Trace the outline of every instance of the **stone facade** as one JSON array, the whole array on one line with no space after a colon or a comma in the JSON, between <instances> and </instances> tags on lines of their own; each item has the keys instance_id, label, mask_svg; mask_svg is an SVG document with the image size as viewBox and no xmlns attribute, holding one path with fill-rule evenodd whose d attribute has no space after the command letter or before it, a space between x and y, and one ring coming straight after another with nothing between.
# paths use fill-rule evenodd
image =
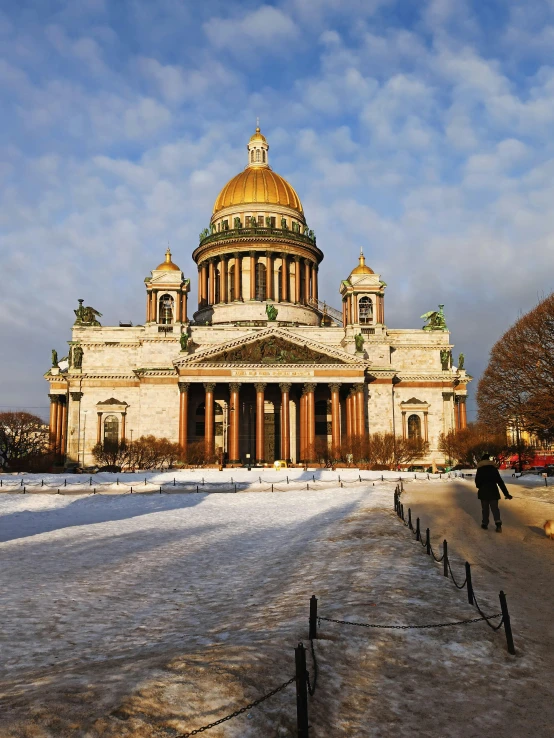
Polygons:
<instances>
[{"instance_id":1,"label":"stone facade","mask_svg":"<svg viewBox=\"0 0 554 738\"><path fill-rule=\"evenodd\" d=\"M51 369L45 376L50 385L51 413L50 420L51 446L66 464L91 465L93 445L115 440L128 442L145 435L163 436L184 446L199 440L229 462L243 462L248 458L271 463L274 459L313 460L316 442L336 445L351 437L379 431L407 436L416 433L429 442L429 453L420 463L445 462L438 448L440 433L465 426L466 373L451 366L451 342L446 326L431 330L388 329L385 322L385 283L365 263L363 255L349 277L341 282L342 311L334 310L318 300L318 266L324 257L306 223L300 200L292 188L268 168L268 144L258 129L248 146L248 167L221 191L211 221L193 255L199 270L198 308L191 321L188 314L189 282L167 252L165 259L146 280L146 320L142 326L100 327L93 314L79 308L71 339L68 365Z\"/></svg>"}]
</instances>

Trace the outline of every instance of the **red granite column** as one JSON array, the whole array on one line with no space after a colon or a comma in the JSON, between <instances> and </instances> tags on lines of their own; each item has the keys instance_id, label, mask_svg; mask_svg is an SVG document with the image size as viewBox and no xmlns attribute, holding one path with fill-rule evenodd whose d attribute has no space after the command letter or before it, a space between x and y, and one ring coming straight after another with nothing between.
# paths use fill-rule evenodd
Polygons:
<instances>
[{"instance_id":1,"label":"red granite column","mask_svg":"<svg viewBox=\"0 0 554 738\"><path fill-rule=\"evenodd\" d=\"M301 266L300 257L296 256L295 259L295 301L297 304L301 302Z\"/></svg>"},{"instance_id":2,"label":"red granite column","mask_svg":"<svg viewBox=\"0 0 554 738\"><path fill-rule=\"evenodd\" d=\"M220 292L221 302L226 303L228 302L228 256L222 256L221 267Z\"/></svg>"},{"instance_id":3,"label":"red granite column","mask_svg":"<svg viewBox=\"0 0 554 738\"><path fill-rule=\"evenodd\" d=\"M466 399L466 396L460 396L460 402L459 406L460 414L460 429L462 430L466 428L467 426Z\"/></svg>"},{"instance_id":4,"label":"red granite column","mask_svg":"<svg viewBox=\"0 0 554 738\"><path fill-rule=\"evenodd\" d=\"M305 273L304 296L304 302L306 305L309 304L310 292L310 278L311 272L310 261L306 258L304 262L305 266Z\"/></svg>"},{"instance_id":5,"label":"red granite column","mask_svg":"<svg viewBox=\"0 0 554 738\"><path fill-rule=\"evenodd\" d=\"M359 437L363 437L365 434L365 398L364 385L356 385L356 408L357 412L356 429L356 433Z\"/></svg>"},{"instance_id":6,"label":"red granite column","mask_svg":"<svg viewBox=\"0 0 554 738\"><path fill-rule=\"evenodd\" d=\"M282 460L290 460L290 408L289 404L290 400L290 395L291 383L280 383L281 395L281 447L280 451Z\"/></svg>"},{"instance_id":7,"label":"red granite column","mask_svg":"<svg viewBox=\"0 0 554 738\"><path fill-rule=\"evenodd\" d=\"M331 424L332 446L332 450L334 451L340 448L340 390L341 384L335 383L329 385L331 396Z\"/></svg>"},{"instance_id":8,"label":"red granite column","mask_svg":"<svg viewBox=\"0 0 554 738\"><path fill-rule=\"evenodd\" d=\"M304 390L300 398L299 407L299 419L300 423L299 444L300 460L303 461L306 459L307 433L307 396Z\"/></svg>"},{"instance_id":9,"label":"red granite column","mask_svg":"<svg viewBox=\"0 0 554 738\"><path fill-rule=\"evenodd\" d=\"M211 458L214 453L214 395L215 383L204 383L205 393L205 438L206 454Z\"/></svg>"},{"instance_id":10,"label":"red granite column","mask_svg":"<svg viewBox=\"0 0 554 738\"><path fill-rule=\"evenodd\" d=\"M179 410L179 445L184 453L186 452L188 441L188 393L190 385L189 383L179 382L179 391L180 395Z\"/></svg>"},{"instance_id":11,"label":"red granite column","mask_svg":"<svg viewBox=\"0 0 554 738\"><path fill-rule=\"evenodd\" d=\"M208 303L210 306L215 304L215 259L211 258L209 260L209 282L208 299Z\"/></svg>"},{"instance_id":12,"label":"red granite column","mask_svg":"<svg viewBox=\"0 0 554 738\"><path fill-rule=\"evenodd\" d=\"M67 445L67 428L68 424L67 422L68 412L67 399L65 396L62 398L61 411L62 416L61 425L60 452L63 457L65 457Z\"/></svg>"},{"instance_id":13,"label":"red granite column","mask_svg":"<svg viewBox=\"0 0 554 738\"><path fill-rule=\"evenodd\" d=\"M235 258L234 283L234 287L235 301L239 301L241 298L241 260L240 253L235 253Z\"/></svg>"},{"instance_id":14,"label":"red granite column","mask_svg":"<svg viewBox=\"0 0 554 738\"><path fill-rule=\"evenodd\" d=\"M318 272L318 266L314 263L312 266L312 296L316 301L318 298L318 286L317 282Z\"/></svg>"},{"instance_id":15,"label":"red granite column","mask_svg":"<svg viewBox=\"0 0 554 738\"><path fill-rule=\"evenodd\" d=\"M240 410L239 397L240 383L231 383L229 386L230 395L229 410L229 463L240 463L239 431L240 421Z\"/></svg>"},{"instance_id":16,"label":"red granite column","mask_svg":"<svg viewBox=\"0 0 554 738\"><path fill-rule=\"evenodd\" d=\"M256 460L263 463L265 454L265 399L264 395L266 384L264 383L255 383L256 395Z\"/></svg>"},{"instance_id":17,"label":"red granite column","mask_svg":"<svg viewBox=\"0 0 554 738\"><path fill-rule=\"evenodd\" d=\"M314 393L316 388L316 384L307 384L305 387L307 393L306 398L306 403L307 431L306 435L307 445L306 454L307 460L313 460L315 457L315 402Z\"/></svg>"},{"instance_id":18,"label":"red granite column","mask_svg":"<svg viewBox=\"0 0 554 738\"><path fill-rule=\"evenodd\" d=\"M250 300L255 300L256 298L256 251L249 251L250 261Z\"/></svg>"},{"instance_id":19,"label":"red granite column","mask_svg":"<svg viewBox=\"0 0 554 738\"><path fill-rule=\"evenodd\" d=\"M54 394L49 394L50 402L49 432L49 447L51 452L55 453L56 445L56 439L57 417L59 408L58 401L58 395Z\"/></svg>"},{"instance_id":20,"label":"red granite column","mask_svg":"<svg viewBox=\"0 0 554 738\"><path fill-rule=\"evenodd\" d=\"M281 295L283 303L289 301L289 275L287 253L281 253L282 260L281 279Z\"/></svg>"}]
</instances>

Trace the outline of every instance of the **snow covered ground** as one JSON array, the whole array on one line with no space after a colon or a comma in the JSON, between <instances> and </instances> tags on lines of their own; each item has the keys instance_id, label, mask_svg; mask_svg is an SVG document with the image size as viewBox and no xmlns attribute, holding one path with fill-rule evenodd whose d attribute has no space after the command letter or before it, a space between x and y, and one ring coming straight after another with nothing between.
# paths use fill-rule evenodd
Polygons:
<instances>
[{"instance_id":1,"label":"snow covered ground","mask_svg":"<svg viewBox=\"0 0 554 738\"><path fill-rule=\"evenodd\" d=\"M181 472L190 483L246 478L248 494L154 493L154 486L172 485L174 473L149 477L143 494L91 494L83 488L76 494L22 494L14 489L0 497L0 595L2 603L0 686L0 736L14 738L170 736L205 725L252 701L294 675L294 645L307 640L308 597L316 593L323 617L392 624L438 623L477 617L476 612L411 538L392 511L394 481L360 482L357 470L340 472L346 487L337 486L338 473L290 470L288 486L285 474L266 470L221 472ZM415 631L361 629L323 622L315 647L320 669L317 694L310 701L311 735L320 738L343 736L448 736L453 738L547 736L553 723L546 721L549 663L536 636L515 621L517 657L507 655L504 637L481 624ZM295 697L293 685L255 709L205 733L215 737L295 736ZM404 494L440 495L466 483L411 482ZM497 592L491 583L480 598L487 612L498 612ZM462 563L451 544L457 572ZM273 476L275 492L265 491Z\"/></svg>"}]
</instances>

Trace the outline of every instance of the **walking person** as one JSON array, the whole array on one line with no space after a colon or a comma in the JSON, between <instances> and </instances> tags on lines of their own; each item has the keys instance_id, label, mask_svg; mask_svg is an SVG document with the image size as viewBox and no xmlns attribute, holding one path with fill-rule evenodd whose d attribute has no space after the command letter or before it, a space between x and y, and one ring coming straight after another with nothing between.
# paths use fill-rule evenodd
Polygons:
<instances>
[{"instance_id":1,"label":"walking person","mask_svg":"<svg viewBox=\"0 0 554 738\"><path fill-rule=\"evenodd\" d=\"M502 525L498 502L500 499L499 486L503 493L506 500L512 498L495 464L490 459L488 454L484 454L481 461L477 465L477 470L475 478L475 484L478 490L478 498L481 502L482 514L482 522L481 527L486 530L489 523L489 511L493 512L492 513L496 528L496 532L502 532Z\"/></svg>"}]
</instances>

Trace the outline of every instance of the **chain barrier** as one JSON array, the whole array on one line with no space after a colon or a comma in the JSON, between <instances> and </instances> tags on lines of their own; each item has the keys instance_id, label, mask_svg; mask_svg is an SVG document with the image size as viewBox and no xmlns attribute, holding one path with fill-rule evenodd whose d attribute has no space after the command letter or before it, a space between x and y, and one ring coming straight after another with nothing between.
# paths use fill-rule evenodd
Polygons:
<instances>
[{"instance_id":1,"label":"chain barrier","mask_svg":"<svg viewBox=\"0 0 554 738\"><path fill-rule=\"evenodd\" d=\"M320 617L319 620L340 624L369 628L402 630L415 629L426 629L453 626L478 622L487 619L487 616L476 618L459 621L435 624L415 625L387 625L360 623L349 621L338 620L324 617ZM501 613L493 616L488 616L489 619L501 617Z\"/></svg>"},{"instance_id":2,"label":"chain barrier","mask_svg":"<svg viewBox=\"0 0 554 738\"><path fill-rule=\"evenodd\" d=\"M318 669L317 659L316 658L313 639L310 639L312 660L313 664L313 671L314 675L313 680L313 685L311 685L309 672L307 670L306 673L309 694L313 697L315 693L317 685Z\"/></svg>"},{"instance_id":3,"label":"chain barrier","mask_svg":"<svg viewBox=\"0 0 554 738\"><path fill-rule=\"evenodd\" d=\"M283 690L295 681L296 677L293 677L270 692L242 708L235 711L229 715L200 728L198 728L188 732L176 735L175 738L187 738L190 736L196 735L219 725L240 715L257 706L273 696Z\"/></svg>"},{"instance_id":4,"label":"chain barrier","mask_svg":"<svg viewBox=\"0 0 554 738\"><path fill-rule=\"evenodd\" d=\"M433 557L435 561L440 563L441 562L444 560L444 550L441 557L437 557L435 554L433 549L431 545L430 548L430 550Z\"/></svg>"},{"instance_id":5,"label":"chain barrier","mask_svg":"<svg viewBox=\"0 0 554 738\"><path fill-rule=\"evenodd\" d=\"M467 582L467 574L462 585L458 584L455 578L450 565L450 561L447 561L447 564L449 572L453 582L458 589L462 589L466 586Z\"/></svg>"},{"instance_id":6,"label":"chain barrier","mask_svg":"<svg viewBox=\"0 0 554 738\"><path fill-rule=\"evenodd\" d=\"M499 615L490 616L486 616L482 611L478 604L477 600L473 592L473 600L477 610L482 615L482 619L486 621L487 625L494 631L499 630L504 624L504 618L502 615L502 619L498 625L494 626L488 621L499 617Z\"/></svg>"}]
</instances>

